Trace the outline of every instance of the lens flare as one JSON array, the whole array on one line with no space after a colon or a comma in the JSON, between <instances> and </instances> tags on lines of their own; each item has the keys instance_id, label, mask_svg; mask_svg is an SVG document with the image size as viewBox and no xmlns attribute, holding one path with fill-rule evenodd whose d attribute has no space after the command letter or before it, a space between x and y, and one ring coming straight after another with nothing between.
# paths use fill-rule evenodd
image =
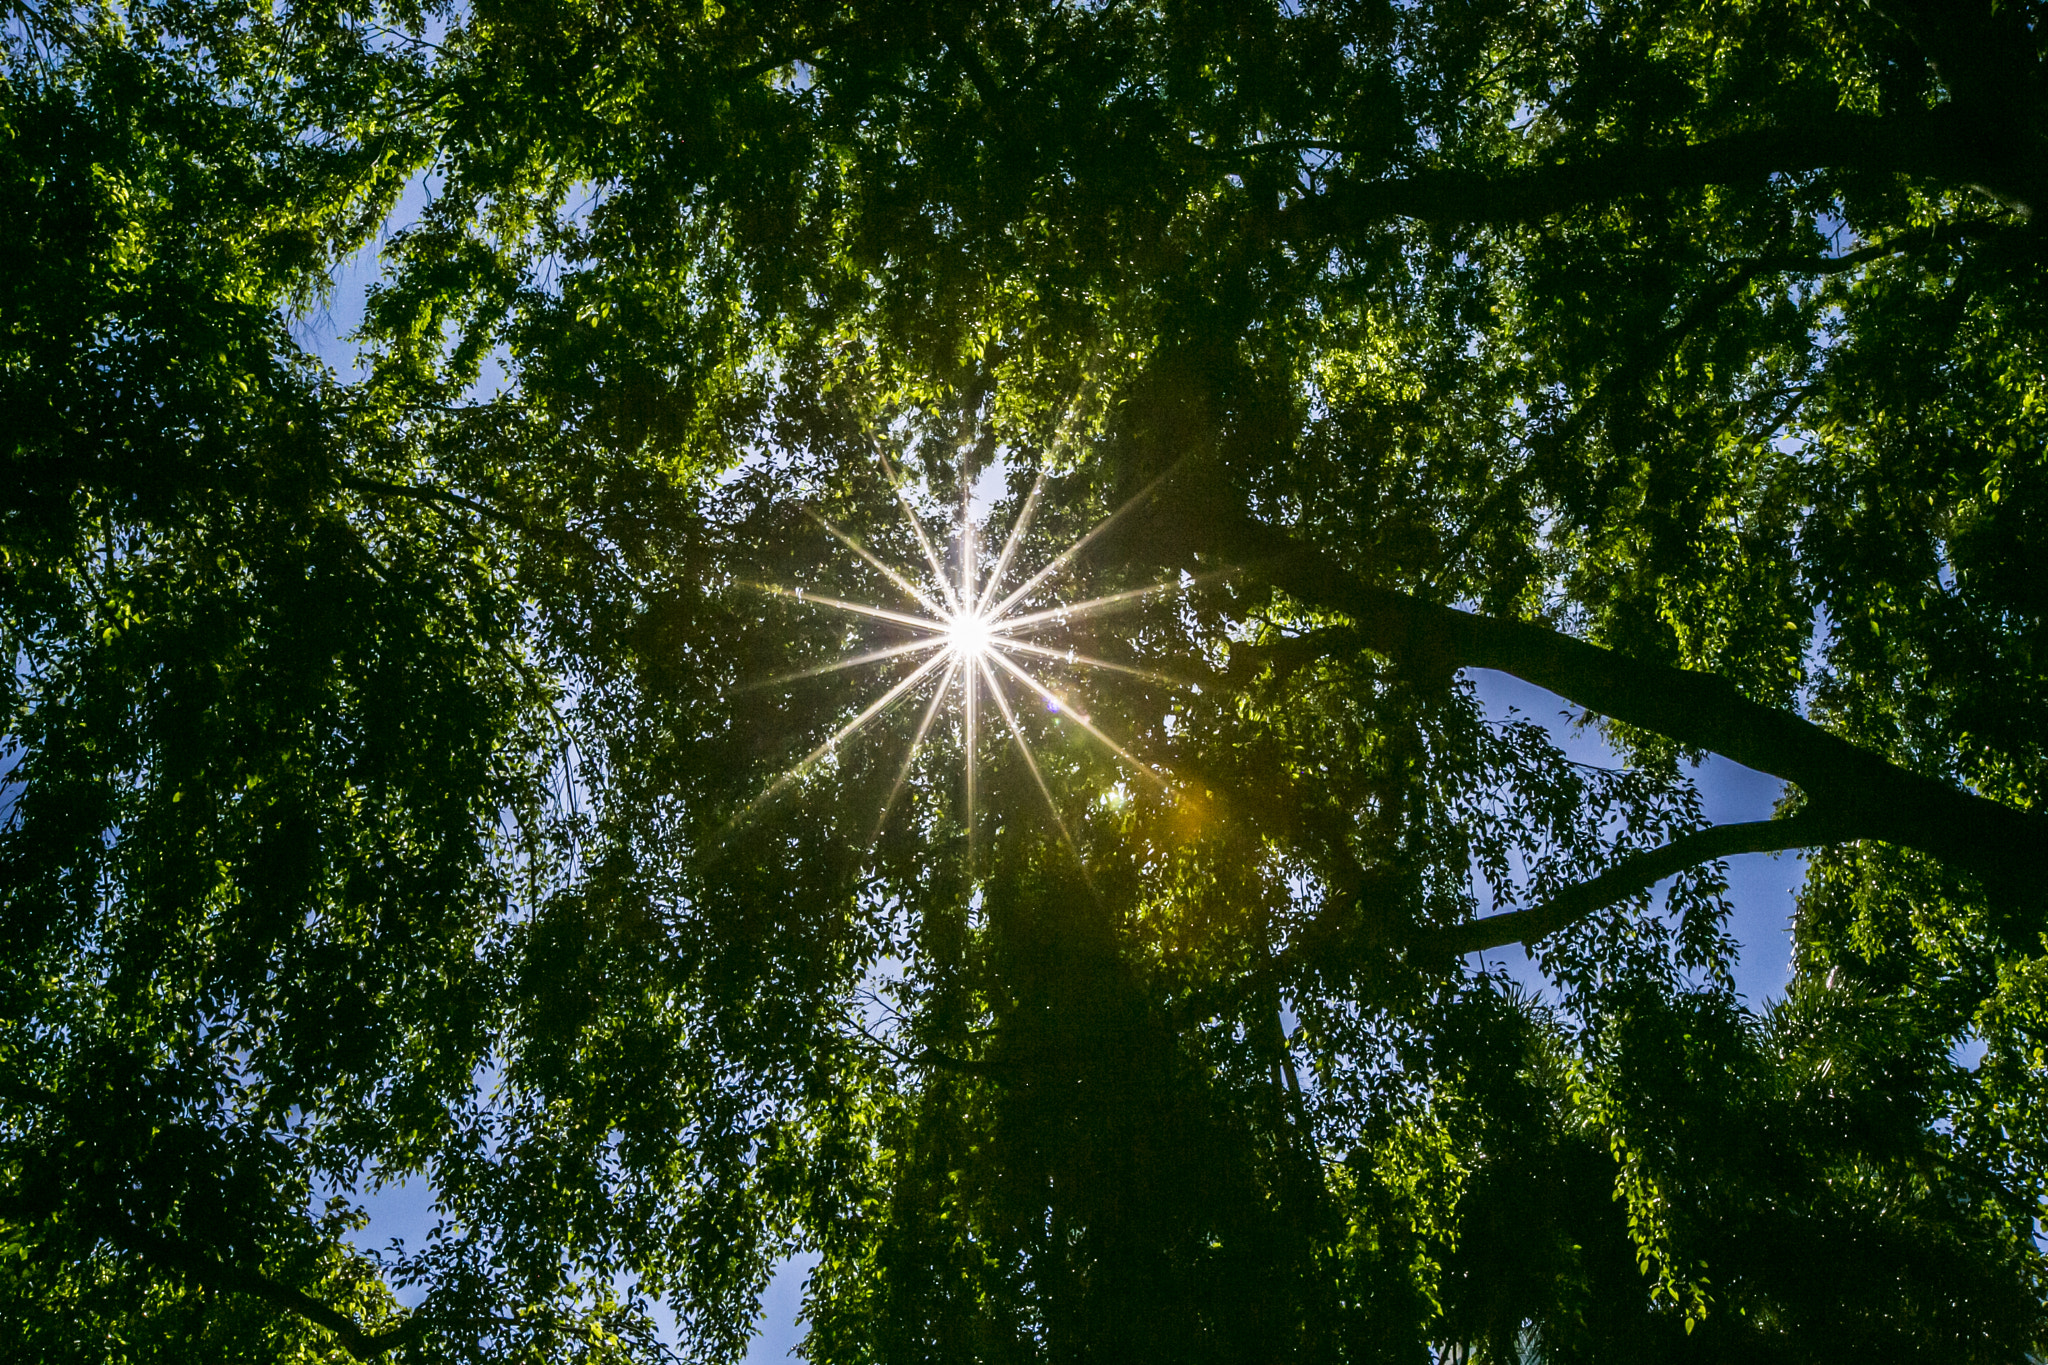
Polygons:
<instances>
[{"instance_id":1,"label":"lens flare","mask_svg":"<svg viewBox=\"0 0 2048 1365\"><path fill-rule=\"evenodd\" d=\"M1147 779L1164 788L1166 776L1102 732L1086 715L1024 667L1019 658L1049 660L1177 685L1176 680L1153 671L1097 658L1030 638L1139 601L1185 590L1192 581L1184 579L1072 602L1057 601L1027 611L1018 609L1072 566L1082 550L1153 490L1147 488L1000 598L1010 566L1019 552L1046 485L1042 473L1026 498L995 562L983 579L976 549L980 539L963 502L954 536L959 576L948 576L910 496L884 457L883 468L930 575L924 584L916 567L893 568L857 539L818 516L819 524L895 587L909 602L902 610L771 585L758 585L763 591L912 632L910 639L765 681L765 685L931 654L762 792L740 817L752 812L832 755L858 732L938 679L874 829L878 834L910 774L920 750L949 699L959 725L964 757L963 783L971 876L980 718L984 696L1000 715L1071 849L1072 840L1018 721L1008 690L1019 686L1061 724L1070 723Z\"/></svg>"}]
</instances>

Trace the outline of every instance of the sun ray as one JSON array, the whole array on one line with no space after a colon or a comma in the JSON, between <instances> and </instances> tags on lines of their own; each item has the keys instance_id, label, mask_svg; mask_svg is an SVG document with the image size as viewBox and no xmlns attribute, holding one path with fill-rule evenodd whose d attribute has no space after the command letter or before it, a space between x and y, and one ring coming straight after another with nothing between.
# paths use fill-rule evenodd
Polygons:
<instances>
[{"instance_id":1,"label":"sun ray","mask_svg":"<svg viewBox=\"0 0 2048 1365\"><path fill-rule=\"evenodd\" d=\"M901 511L949 605L956 611L965 606L955 596L948 576L938 555L927 534L920 516L911 502L882 444L870 432L870 439L888 483Z\"/></svg>"},{"instance_id":2,"label":"sun ray","mask_svg":"<svg viewBox=\"0 0 2048 1365\"><path fill-rule=\"evenodd\" d=\"M1023 615L1002 618L991 627L995 633L1006 635L1021 630L1036 628L1048 622L1058 623L1093 616L1111 608L1140 600L1182 592L1196 584L1190 581L1175 580L1117 592L1078 603L1064 604Z\"/></svg>"},{"instance_id":3,"label":"sun ray","mask_svg":"<svg viewBox=\"0 0 2048 1365\"><path fill-rule=\"evenodd\" d=\"M728 823L734 824L766 803L785 787L805 774L829 753L857 733L919 682L947 661L947 655L940 654L922 664L807 755L777 778Z\"/></svg>"},{"instance_id":4,"label":"sun ray","mask_svg":"<svg viewBox=\"0 0 2048 1365\"><path fill-rule=\"evenodd\" d=\"M1047 480L1046 471L1040 470L1021 508L1003 548L975 604L975 611L984 616L988 615L989 601L995 593L1033 519Z\"/></svg>"},{"instance_id":5,"label":"sun ray","mask_svg":"<svg viewBox=\"0 0 2048 1365\"><path fill-rule=\"evenodd\" d=\"M932 596L884 563L857 540L842 531L822 515L810 511L811 518L849 549L885 576L891 583L935 615L945 615L945 609Z\"/></svg>"},{"instance_id":6,"label":"sun ray","mask_svg":"<svg viewBox=\"0 0 2048 1365\"><path fill-rule=\"evenodd\" d=\"M769 584L751 584L759 591L808 603L815 603L851 613L882 620L932 633L943 633L945 626L942 622L797 589L791 589Z\"/></svg>"},{"instance_id":7,"label":"sun ray","mask_svg":"<svg viewBox=\"0 0 2048 1365\"><path fill-rule=\"evenodd\" d=\"M1047 808L1063 840L1085 876L1087 870L1078 848L1062 816L1008 701L985 657L977 661L989 685L990 693L1004 719L1018 750L1029 770L1046 803Z\"/></svg>"},{"instance_id":8,"label":"sun ray","mask_svg":"<svg viewBox=\"0 0 2048 1365\"><path fill-rule=\"evenodd\" d=\"M891 788L881 807L874 831L869 840L870 848L876 842L895 803L908 780L918 753L950 688L960 662L955 659L948 668L925 711L909 745Z\"/></svg>"},{"instance_id":9,"label":"sun ray","mask_svg":"<svg viewBox=\"0 0 2048 1365\"><path fill-rule=\"evenodd\" d=\"M1068 702L1029 674L999 651L991 651L989 657L1073 720L1088 733L1143 775L1165 788L1169 787L1168 779L1155 768L1139 759L1104 733Z\"/></svg>"},{"instance_id":10,"label":"sun ray","mask_svg":"<svg viewBox=\"0 0 2048 1365\"><path fill-rule=\"evenodd\" d=\"M1188 577L1008 616L1012 609L1075 562L1082 551L1153 492L1167 475L1160 476L992 606L1031 531L1050 479L1042 468L1035 477L986 576L982 575L970 455L961 454L961 505L953 546L958 563L943 562L887 452L875 441L876 457L933 576L928 586L914 581L914 570L892 568L855 537L814 512L811 517L927 615L774 585L746 584L764 592L882 622L913 632L912 637L749 685L758 687L822 676L929 651L929 656L773 782L728 824L728 829L769 801L943 668L899 763L866 846L872 848L904 790L942 710L957 705L962 745L961 821L968 886L977 874L984 686L1085 879L1088 872L998 669L1067 717L1114 756L1163 789L1170 787L1169 775L1139 758L1022 665L1014 655L1115 672L1180 689L1193 685L1156 670L1097 657L1025 637L1147 598L1180 592L1212 576Z\"/></svg>"},{"instance_id":11,"label":"sun ray","mask_svg":"<svg viewBox=\"0 0 2048 1365\"><path fill-rule=\"evenodd\" d=\"M986 614L1000 618L1032 591L1070 563L1091 543L1152 494L1174 470L1170 468L1149 483L1135 495L1048 563Z\"/></svg>"},{"instance_id":12,"label":"sun ray","mask_svg":"<svg viewBox=\"0 0 2048 1365\"><path fill-rule=\"evenodd\" d=\"M960 580L957 591L960 604L957 614L980 616L978 609L974 606L976 595L973 585L975 561L975 539L973 526L964 506L958 537L958 550L960 561Z\"/></svg>"},{"instance_id":13,"label":"sun ray","mask_svg":"<svg viewBox=\"0 0 2048 1365\"><path fill-rule=\"evenodd\" d=\"M967 881L972 884L975 868L976 784L976 714L977 706L975 670L964 666L960 671L963 691L964 779L965 793L966 867Z\"/></svg>"},{"instance_id":14,"label":"sun ray","mask_svg":"<svg viewBox=\"0 0 2048 1365\"><path fill-rule=\"evenodd\" d=\"M948 644L944 636L928 636L922 638L823 664L739 685L736 691L750 691L828 674L896 657L923 649L938 648Z\"/></svg>"},{"instance_id":15,"label":"sun ray","mask_svg":"<svg viewBox=\"0 0 2048 1365\"><path fill-rule=\"evenodd\" d=\"M1071 650L1062 650L1020 640L1006 639L998 636L991 639L991 645L1000 648L1021 651L1035 656L1117 672L1176 687L1186 687L1188 683L1155 670L1110 661Z\"/></svg>"}]
</instances>

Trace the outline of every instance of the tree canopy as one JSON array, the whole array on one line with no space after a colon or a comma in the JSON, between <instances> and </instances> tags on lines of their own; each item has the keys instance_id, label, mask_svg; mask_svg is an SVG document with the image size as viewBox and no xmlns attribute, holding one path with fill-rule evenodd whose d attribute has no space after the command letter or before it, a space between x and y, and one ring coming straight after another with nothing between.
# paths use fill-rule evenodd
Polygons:
<instances>
[{"instance_id":1,"label":"tree canopy","mask_svg":"<svg viewBox=\"0 0 2048 1365\"><path fill-rule=\"evenodd\" d=\"M32 1360L737 1360L771 1266L804 1252L810 1361L2029 1361L2048 1349L2048 820L2048 291L2048 7L2026 0L1455 1L913 0L10 4L0 87L0 430L0 628L9 651L0 883L0 1329ZM1783 998L1735 992L1725 858L1795 848L1807 856ZM1559 696L1614 746L1614 767L1574 763L1543 728L1480 707L1471 670L1502 670ZM294 331L358 251L379 261L350 374L323 365ZM1785 782L1773 819L1711 824L1689 774L1712 753ZM405 1178L431 1188L438 1226L419 1244L362 1249L363 1196ZM1038 632L984 653L968 582ZM1479 953L1527 949L1538 992Z\"/></svg>"}]
</instances>

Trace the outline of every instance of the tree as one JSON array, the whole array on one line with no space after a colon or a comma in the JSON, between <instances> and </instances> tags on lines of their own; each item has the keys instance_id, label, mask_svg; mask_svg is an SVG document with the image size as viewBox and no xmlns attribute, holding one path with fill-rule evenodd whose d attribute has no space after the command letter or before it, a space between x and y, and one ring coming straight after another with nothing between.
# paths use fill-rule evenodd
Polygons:
<instances>
[{"instance_id":1,"label":"tree","mask_svg":"<svg viewBox=\"0 0 2048 1365\"><path fill-rule=\"evenodd\" d=\"M2042 1349L2043 705L2044 546L2043 15L2037 4L1746 4L635 6L548 2L448 8L18 10L9 31L7 213L27 264L9 283L4 387L18 494L6 531L13 800L4 839L7 1310L45 1358L292 1352L364 1359L621 1358L657 1350L642 1296L669 1300L689 1351L732 1357L772 1259L811 1248L811 1359L1266 1359L2023 1358ZM919 660L910 627L818 599L924 614L891 573L982 574L1027 506L1016 566L1067 558L1021 610L1116 598L1047 634L1055 709L990 664L985 728L929 691L828 743ZM423 173L430 205L390 246L364 329L370 377L344 384L298 353L281 321ZM1809 849L1787 998L1751 1009L1732 992L1721 858ZM1627 766L1586 771L1529 724L1488 722L1463 670L1511 671L1596 717ZM381 1262L346 1242L358 1181L426 1174L445 1222L427 1245ZM1716 752L1789 783L1776 819L1706 826L1684 760ZM975 558L944 538L956 489L996 469L1003 487ZM1518 943L1550 983L1536 999L1468 955ZM490 399L471 386L493 351L514 381Z\"/></svg>"}]
</instances>

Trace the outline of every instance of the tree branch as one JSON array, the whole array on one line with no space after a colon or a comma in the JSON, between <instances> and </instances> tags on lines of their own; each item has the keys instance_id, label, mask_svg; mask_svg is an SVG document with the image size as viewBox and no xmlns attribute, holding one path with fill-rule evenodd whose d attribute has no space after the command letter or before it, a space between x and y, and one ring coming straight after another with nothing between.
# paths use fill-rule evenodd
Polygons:
<instances>
[{"instance_id":1,"label":"tree branch","mask_svg":"<svg viewBox=\"0 0 2048 1365\"><path fill-rule=\"evenodd\" d=\"M1846 272L1875 261L1931 247L1961 242L1973 238L1991 238L2011 230L2014 224L2008 220L1975 218L1938 224L1893 236L1835 256L1785 256L1758 258L1756 264L1761 271L1797 275L1826 275Z\"/></svg>"},{"instance_id":2,"label":"tree branch","mask_svg":"<svg viewBox=\"0 0 2048 1365\"><path fill-rule=\"evenodd\" d=\"M1481 918L1418 936L1414 949L1424 956L1447 959L1514 943L1532 945L1597 911L1651 887L1664 878L1711 859L1733 855L1810 847L1857 837L1852 827L1823 811L1810 808L1788 818L1712 826L1681 837L1661 847L1625 858L1601 875L1568 887L1535 907Z\"/></svg>"},{"instance_id":3,"label":"tree branch","mask_svg":"<svg viewBox=\"0 0 2048 1365\"><path fill-rule=\"evenodd\" d=\"M994 118L1001 95L1001 88L995 77L965 34L961 33L956 38L942 41L945 51L957 61L975 90L984 108Z\"/></svg>"},{"instance_id":4,"label":"tree branch","mask_svg":"<svg viewBox=\"0 0 2048 1365\"><path fill-rule=\"evenodd\" d=\"M223 1263L187 1243L143 1229L127 1221L109 1217L118 1240L137 1253L165 1267L182 1272L201 1285L216 1292L246 1294L304 1318L330 1332L351 1355L361 1361L373 1361L411 1342L422 1333L426 1321L415 1313L394 1328L374 1333L365 1330L355 1319L316 1298L260 1274Z\"/></svg>"},{"instance_id":5,"label":"tree branch","mask_svg":"<svg viewBox=\"0 0 2048 1365\"><path fill-rule=\"evenodd\" d=\"M1748 130L1697 143L1660 147L1611 147L1531 167L1492 171L1426 170L1408 176L1335 186L1282 212L1280 233L1286 239L1319 241L1343 237L1396 217L1446 223L1514 224L1546 218L1577 207L1684 188L1758 182L1773 175L1831 169L1900 173L1981 186L1999 198L2028 210L2041 198L2042 178L2032 138L2022 126L1995 132L1951 104L1920 113L1883 118L1839 113L1808 119L1794 126Z\"/></svg>"},{"instance_id":6,"label":"tree branch","mask_svg":"<svg viewBox=\"0 0 2048 1365\"><path fill-rule=\"evenodd\" d=\"M1855 830L1854 834L1924 851L1982 879L2002 911L2025 910L2002 928L2010 945L2024 952L2039 952L2041 887L2048 886L2048 821L1896 765L1788 711L1753 702L1719 676L1639 660L1534 623L1477 615L1370 584L1333 558L1253 520L1230 498L1183 486L1179 503L1151 525L1154 552L1172 549L1224 559L1307 605L1348 617L1360 646L1395 658L1428 677L1478 667L1506 672L1596 712L1785 780L1801 788L1811 805Z\"/></svg>"},{"instance_id":7,"label":"tree branch","mask_svg":"<svg viewBox=\"0 0 2048 1365\"><path fill-rule=\"evenodd\" d=\"M536 526L526 518L452 491L428 484L402 484L359 476L345 475L336 480L341 486L357 492L447 505L463 509L504 526L533 535L547 535L547 530Z\"/></svg>"},{"instance_id":8,"label":"tree branch","mask_svg":"<svg viewBox=\"0 0 2048 1365\"><path fill-rule=\"evenodd\" d=\"M2048 882L2048 823L1890 763L1791 713L1751 701L1721 677L1644 662L1531 623L1483 617L1340 578L1319 565L1282 571L1289 592L1306 588L1351 617L1373 648L1430 660L1442 668L1490 668L1522 678L1581 706L1794 783L1815 803L1850 819L1868 836L1921 849L1986 878L2011 896Z\"/></svg>"},{"instance_id":9,"label":"tree branch","mask_svg":"<svg viewBox=\"0 0 2048 1365\"><path fill-rule=\"evenodd\" d=\"M359 493L461 509L497 524L522 533L537 542L549 544L631 579L627 570L587 537L563 527L548 526L522 514L431 484L404 484L353 475L342 475L335 480L340 486Z\"/></svg>"}]
</instances>

